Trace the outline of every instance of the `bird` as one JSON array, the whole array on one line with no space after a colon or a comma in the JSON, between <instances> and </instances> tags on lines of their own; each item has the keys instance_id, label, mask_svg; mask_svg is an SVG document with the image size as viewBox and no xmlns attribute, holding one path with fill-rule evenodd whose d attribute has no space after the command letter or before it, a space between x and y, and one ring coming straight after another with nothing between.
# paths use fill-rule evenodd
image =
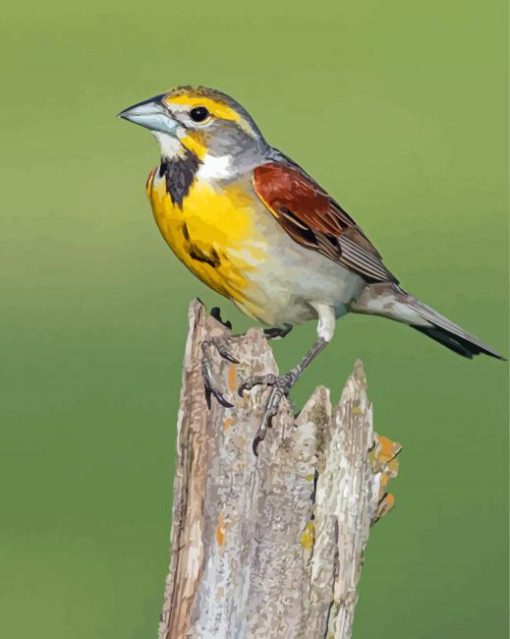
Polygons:
<instances>
[{"instance_id":1,"label":"bird","mask_svg":"<svg viewBox=\"0 0 510 639\"><path fill-rule=\"evenodd\" d=\"M411 327L466 359L482 354L499 359L506 359L485 343L403 289L396 277L384 264L380 253L351 215L301 167L283 152L269 144L248 111L229 95L213 88L180 86L124 109L118 116L151 131L160 147L160 163L149 172L146 189L156 223L164 239L181 262L206 285L232 301L247 316L267 326L267 337L283 337L295 326L311 320L317 323L317 338L295 367L283 374L259 376L246 380L239 388L240 395L259 384L270 387L264 414L254 444L254 453L263 439L283 397L287 396L305 369L332 340L337 320L351 312L385 317ZM236 361L226 344L212 341L203 344L203 372L208 404L212 394L223 406L233 406L214 385L210 350L212 346L227 360Z\"/></svg>"}]
</instances>

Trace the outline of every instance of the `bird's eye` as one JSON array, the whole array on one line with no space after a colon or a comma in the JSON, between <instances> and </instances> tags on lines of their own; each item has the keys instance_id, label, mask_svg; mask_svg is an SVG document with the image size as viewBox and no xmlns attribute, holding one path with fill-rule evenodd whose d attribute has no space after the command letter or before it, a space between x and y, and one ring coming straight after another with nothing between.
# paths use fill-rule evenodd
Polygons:
<instances>
[{"instance_id":1,"label":"bird's eye","mask_svg":"<svg viewBox=\"0 0 510 639\"><path fill-rule=\"evenodd\" d=\"M209 114L208 109L202 106L199 106L191 109L190 114L191 119L195 122L202 122L208 118Z\"/></svg>"}]
</instances>

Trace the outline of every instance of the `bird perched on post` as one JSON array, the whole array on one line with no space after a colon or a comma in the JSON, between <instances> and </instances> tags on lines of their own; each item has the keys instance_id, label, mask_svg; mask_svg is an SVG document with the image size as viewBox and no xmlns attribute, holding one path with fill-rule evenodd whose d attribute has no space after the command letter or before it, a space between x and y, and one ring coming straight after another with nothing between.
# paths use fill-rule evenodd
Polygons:
<instances>
[{"instance_id":1,"label":"bird perched on post","mask_svg":"<svg viewBox=\"0 0 510 639\"><path fill-rule=\"evenodd\" d=\"M256 442L262 439L282 397L287 395L302 372L333 337L336 320L349 312L383 316L410 326L462 356L470 358L481 353L503 360L496 351L402 289L397 279L384 265L380 254L351 216L299 166L283 153L269 145L248 112L232 98L219 91L206 88L180 87L139 103L121 112L120 117L150 129L161 147L161 163L150 172L146 187L156 222L165 240L180 260L203 282L232 301L247 315L271 327L267 332L269 336L285 335L293 325L317 319L317 340L296 367L284 375L253 378L242 385L241 392L259 384L267 384L272 387ZM223 405L230 405L213 383L209 348L212 344L227 359L235 360L223 343L204 344L204 378L208 398L213 394Z\"/></svg>"}]
</instances>

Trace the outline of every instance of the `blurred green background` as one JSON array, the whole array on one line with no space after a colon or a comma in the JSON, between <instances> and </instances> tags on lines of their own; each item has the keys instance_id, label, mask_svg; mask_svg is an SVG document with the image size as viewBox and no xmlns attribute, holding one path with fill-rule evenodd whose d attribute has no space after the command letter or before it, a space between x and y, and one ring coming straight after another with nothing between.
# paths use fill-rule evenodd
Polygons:
<instances>
[{"instance_id":1,"label":"blurred green background","mask_svg":"<svg viewBox=\"0 0 510 639\"><path fill-rule=\"evenodd\" d=\"M145 176L157 160L157 148L147 132L114 118L118 110L177 84L206 84L230 93L249 109L270 141L294 157L353 213L409 289L508 355L507 327L507 122L506 3L385 1L214 3L99 1L73 3L11 3L2 10L0 67L2 72L1 128L2 302L0 513L0 636L11 638L133 639L155 637L167 563L176 413L188 301L197 294L210 305L220 302L225 315L241 330L250 323L192 277L168 250L153 223L144 191ZM377 430L404 444L395 512L372 532L362 582L354 639L507 638L507 366L486 357L467 362L405 327L378 319L352 316L340 323L335 341L294 390L300 405L316 384L324 383L339 391L357 356L365 360ZM290 366L304 343L313 339L314 326L299 328L275 348L282 367Z\"/></svg>"}]
</instances>

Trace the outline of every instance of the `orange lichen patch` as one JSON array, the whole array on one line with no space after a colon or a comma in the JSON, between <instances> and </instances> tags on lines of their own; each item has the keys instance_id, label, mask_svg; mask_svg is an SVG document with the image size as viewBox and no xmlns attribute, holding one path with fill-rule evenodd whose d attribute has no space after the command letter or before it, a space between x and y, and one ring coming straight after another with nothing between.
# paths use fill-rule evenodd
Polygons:
<instances>
[{"instance_id":1,"label":"orange lichen patch","mask_svg":"<svg viewBox=\"0 0 510 639\"><path fill-rule=\"evenodd\" d=\"M391 493L387 493L382 496L379 502L376 513L373 519L373 523L377 522L378 520L392 510L395 504L395 498Z\"/></svg>"},{"instance_id":2,"label":"orange lichen patch","mask_svg":"<svg viewBox=\"0 0 510 639\"><path fill-rule=\"evenodd\" d=\"M382 471L386 473L391 477L395 477L398 473L399 463L397 457L402 448L400 444L392 441L386 437L378 435L377 434L374 446L369 453L369 461L375 472Z\"/></svg>"},{"instance_id":3,"label":"orange lichen patch","mask_svg":"<svg viewBox=\"0 0 510 639\"><path fill-rule=\"evenodd\" d=\"M236 364L232 364L229 368L228 373L228 386L231 392L234 392L236 389L236 376L237 366Z\"/></svg>"},{"instance_id":4,"label":"orange lichen patch","mask_svg":"<svg viewBox=\"0 0 510 639\"><path fill-rule=\"evenodd\" d=\"M389 477L393 478L397 476L399 468L399 462L397 458L392 458L394 459L390 460L386 466L386 471L389 476Z\"/></svg>"},{"instance_id":5,"label":"orange lichen patch","mask_svg":"<svg viewBox=\"0 0 510 639\"><path fill-rule=\"evenodd\" d=\"M381 476L380 482L380 486L381 488L385 488L388 485L390 478L387 474L383 473Z\"/></svg>"},{"instance_id":6,"label":"orange lichen patch","mask_svg":"<svg viewBox=\"0 0 510 639\"><path fill-rule=\"evenodd\" d=\"M377 435L377 439L379 446L378 458L382 462L387 462L391 460L400 452L401 446L398 444L393 442L388 438L384 436Z\"/></svg>"},{"instance_id":7,"label":"orange lichen patch","mask_svg":"<svg viewBox=\"0 0 510 639\"><path fill-rule=\"evenodd\" d=\"M306 526L301 536L301 540L300 541L303 548L308 551L312 551L315 540L315 527L313 522L309 521Z\"/></svg>"},{"instance_id":8,"label":"orange lichen patch","mask_svg":"<svg viewBox=\"0 0 510 639\"><path fill-rule=\"evenodd\" d=\"M231 426L233 425L234 421L231 417L226 417L223 422L223 426L224 432L228 431Z\"/></svg>"},{"instance_id":9,"label":"orange lichen patch","mask_svg":"<svg viewBox=\"0 0 510 639\"><path fill-rule=\"evenodd\" d=\"M401 445L392 441L388 438L376 434L373 448L369 452L369 462L372 467L374 474L379 475L379 503L376 512L373 517L372 524L377 521L394 507L395 499L393 495L386 492L386 489L391 479L397 476L399 466L399 462L397 457L401 450Z\"/></svg>"},{"instance_id":10,"label":"orange lichen patch","mask_svg":"<svg viewBox=\"0 0 510 639\"><path fill-rule=\"evenodd\" d=\"M223 546L225 538L225 525L224 518L221 512L218 516L216 530L216 541L219 546Z\"/></svg>"}]
</instances>

